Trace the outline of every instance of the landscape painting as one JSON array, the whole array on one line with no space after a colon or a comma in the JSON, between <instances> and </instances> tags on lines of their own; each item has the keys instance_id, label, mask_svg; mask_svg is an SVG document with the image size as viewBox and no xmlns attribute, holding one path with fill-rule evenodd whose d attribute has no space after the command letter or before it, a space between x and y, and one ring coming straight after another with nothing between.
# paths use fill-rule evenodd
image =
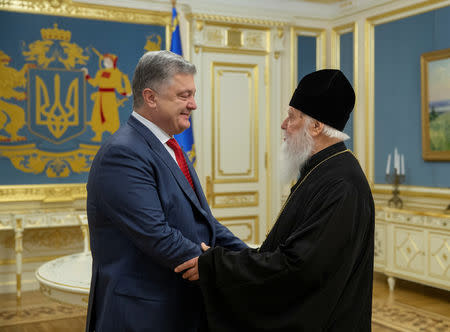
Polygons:
<instances>
[{"instance_id":1,"label":"landscape painting","mask_svg":"<svg viewBox=\"0 0 450 332\"><path fill-rule=\"evenodd\" d=\"M421 58L422 75L422 136L423 158L426 160L450 160L450 49L446 49L423 54Z\"/></svg>"}]
</instances>

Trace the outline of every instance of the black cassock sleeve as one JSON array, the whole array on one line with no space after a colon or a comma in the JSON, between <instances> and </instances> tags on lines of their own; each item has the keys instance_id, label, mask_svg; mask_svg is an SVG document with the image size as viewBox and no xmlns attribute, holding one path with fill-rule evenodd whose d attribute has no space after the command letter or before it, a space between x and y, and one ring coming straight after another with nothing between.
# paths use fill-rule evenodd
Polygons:
<instances>
[{"instance_id":1,"label":"black cassock sleeve","mask_svg":"<svg viewBox=\"0 0 450 332\"><path fill-rule=\"evenodd\" d=\"M319 191L309 201L308 212L291 232L285 241L269 252L261 252L256 249L245 249L239 252L229 251L221 247L212 248L199 257L200 285L203 293L211 331L269 330L281 331L298 326L308 326L307 320L315 321L314 326L321 325L317 321L318 311L330 311L339 296L337 290L342 289L348 273L356 258L354 254L358 230L357 209L357 190L350 184L342 182ZM291 201L285 208L303 209Z\"/></svg>"}]
</instances>

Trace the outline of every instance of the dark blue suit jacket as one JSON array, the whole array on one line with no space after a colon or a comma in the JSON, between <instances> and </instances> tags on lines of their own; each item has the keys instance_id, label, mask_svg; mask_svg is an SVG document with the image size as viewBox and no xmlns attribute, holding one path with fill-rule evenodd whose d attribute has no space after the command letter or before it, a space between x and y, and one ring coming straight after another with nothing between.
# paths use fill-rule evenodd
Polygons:
<instances>
[{"instance_id":1,"label":"dark blue suit jacket","mask_svg":"<svg viewBox=\"0 0 450 332\"><path fill-rule=\"evenodd\" d=\"M205 318L201 293L196 284L185 280L173 271L177 265L201 254L201 234L209 233L210 247L218 245L235 250L246 248L245 244L235 236L212 216L195 171L186 156L195 189L195 193L177 164L154 134L132 115L125 124L102 145L93 162L87 184L87 208L93 264L86 330L99 332L106 331L150 331L165 332L196 331L205 324Z\"/></svg>"}]
</instances>

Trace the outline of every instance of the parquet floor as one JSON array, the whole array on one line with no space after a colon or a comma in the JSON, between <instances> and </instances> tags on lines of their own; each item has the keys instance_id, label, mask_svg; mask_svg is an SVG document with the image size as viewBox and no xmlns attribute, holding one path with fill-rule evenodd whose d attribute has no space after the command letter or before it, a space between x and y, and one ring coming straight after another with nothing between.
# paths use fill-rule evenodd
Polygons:
<instances>
[{"instance_id":1,"label":"parquet floor","mask_svg":"<svg viewBox=\"0 0 450 332\"><path fill-rule=\"evenodd\" d=\"M383 275L375 273L373 298L374 302L372 332L396 332L423 331L450 332L450 292L429 287L397 279L396 289L393 293L388 290L386 279ZM0 294L0 332L84 332L85 320L85 309L57 303L53 301L36 291L37 292L24 292L20 306L17 302L14 294ZM5 322L9 322L6 327Z\"/></svg>"}]
</instances>

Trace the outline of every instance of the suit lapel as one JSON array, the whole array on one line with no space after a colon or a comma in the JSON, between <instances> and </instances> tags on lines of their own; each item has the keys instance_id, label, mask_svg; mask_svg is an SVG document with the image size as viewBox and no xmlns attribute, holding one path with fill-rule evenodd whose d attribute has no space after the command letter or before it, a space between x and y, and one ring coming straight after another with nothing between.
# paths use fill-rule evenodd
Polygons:
<instances>
[{"instance_id":1,"label":"suit lapel","mask_svg":"<svg viewBox=\"0 0 450 332\"><path fill-rule=\"evenodd\" d=\"M200 204L205 211L206 213L209 209L209 207L198 177L192 163L190 161L186 154L184 153L187 162L188 168L192 178L195 190L197 194L197 198L198 198Z\"/></svg>"},{"instance_id":2,"label":"suit lapel","mask_svg":"<svg viewBox=\"0 0 450 332\"><path fill-rule=\"evenodd\" d=\"M172 173L178 184L184 192L188 198L200 211L200 212L204 211L198 199L196 194L190 185L177 163L172 158L169 153L161 142L150 130L137 120L134 116L130 116L128 123L140 133L146 140L154 151L166 165ZM192 176L192 171L189 164L190 164L189 160L187 159L188 166ZM194 185L197 191L198 186ZM198 184L198 179L195 175L197 182Z\"/></svg>"},{"instance_id":3,"label":"suit lapel","mask_svg":"<svg viewBox=\"0 0 450 332\"><path fill-rule=\"evenodd\" d=\"M212 236L212 241L211 246L215 243L216 234L215 233L215 228L212 223L209 217L207 217L211 215L208 203L204 194L199 180L195 170L192 164L184 151L183 151L188 167L190 173L192 178L194 187L197 194L196 196L201 205L202 209L200 210L205 217L211 230Z\"/></svg>"}]
</instances>

